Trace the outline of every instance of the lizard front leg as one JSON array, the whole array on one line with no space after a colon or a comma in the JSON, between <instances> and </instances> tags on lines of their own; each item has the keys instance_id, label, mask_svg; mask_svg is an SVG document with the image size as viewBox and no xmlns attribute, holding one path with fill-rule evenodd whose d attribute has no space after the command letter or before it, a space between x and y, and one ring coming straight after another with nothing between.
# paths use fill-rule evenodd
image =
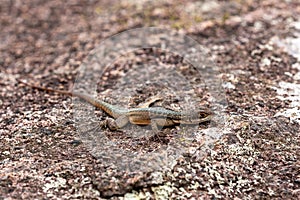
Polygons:
<instances>
[{"instance_id":1,"label":"lizard front leg","mask_svg":"<svg viewBox=\"0 0 300 200\"><path fill-rule=\"evenodd\" d=\"M154 132L157 133L159 132L158 126L162 127L166 127L175 125L174 121L168 118L153 118L155 119L151 119L151 127Z\"/></svg>"}]
</instances>

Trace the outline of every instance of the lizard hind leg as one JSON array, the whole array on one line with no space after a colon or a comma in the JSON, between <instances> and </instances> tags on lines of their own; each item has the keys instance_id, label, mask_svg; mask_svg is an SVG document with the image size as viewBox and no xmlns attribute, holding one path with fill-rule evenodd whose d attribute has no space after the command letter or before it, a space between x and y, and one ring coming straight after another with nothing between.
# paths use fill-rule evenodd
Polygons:
<instances>
[{"instance_id":1,"label":"lizard hind leg","mask_svg":"<svg viewBox=\"0 0 300 200\"><path fill-rule=\"evenodd\" d=\"M124 115L119 116L117 119L114 120L116 125L118 129L122 128L128 124L129 123L129 119L128 116Z\"/></svg>"},{"instance_id":2,"label":"lizard hind leg","mask_svg":"<svg viewBox=\"0 0 300 200\"><path fill-rule=\"evenodd\" d=\"M107 128L112 131L117 130L118 128L116 124L114 119L110 118L108 118L104 120L99 122L99 125L101 129L103 128Z\"/></svg>"},{"instance_id":3,"label":"lizard hind leg","mask_svg":"<svg viewBox=\"0 0 300 200\"><path fill-rule=\"evenodd\" d=\"M156 96L152 97L146 102L138 106L138 108L147 108L151 106L153 104L158 101L162 101L163 98L160 96Z\"/></svg>"},{"instance_id":4,"label":"lizard hind leg","mask_svg":"<svg viewBox=\"0 0 300 200\"><path fill-rule=\"evenodd\" d=\"M114 131L119 129L127 125L128 124L128 120L127 116L123 115L125 116L121 116L116 119L108 118L104 120L99 123L99 125L102 129L104 127L110 129L108 130Z\"/></svg>"}]
</instances>

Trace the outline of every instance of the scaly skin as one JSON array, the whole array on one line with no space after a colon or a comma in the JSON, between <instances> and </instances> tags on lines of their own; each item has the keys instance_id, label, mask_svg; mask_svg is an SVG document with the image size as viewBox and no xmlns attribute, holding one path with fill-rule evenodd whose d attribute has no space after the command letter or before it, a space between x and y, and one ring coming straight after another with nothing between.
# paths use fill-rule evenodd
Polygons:
<instances>
[{"instance_id":1,"label":"scaly skin","mask_svg":"<svg viewBox=\"0 0 300 200\"><path fill-rule=\"evenodd\" d=\"M64 90L58 90L32 85L22 81L20 82L30 87L44 91L53 92L70 96L74 96L84 100L94 106L102 110L115 119L114 121L111 120L101 125L106 125L112 130L118 129L123 127L129 123L137 125L147 125L151 124L152 128L156 131L158 130L157 126L163 126L161 127L172 126L182 124L198 124L203 122L210 121L212 116L212 112L207 109L202 109L202 108L195 112L182 112L170 110L162 107L150 107L134 108L128 109L119 107L97 99L89 95L83 93L66 91Z\"/></svg>"}]
</instances>

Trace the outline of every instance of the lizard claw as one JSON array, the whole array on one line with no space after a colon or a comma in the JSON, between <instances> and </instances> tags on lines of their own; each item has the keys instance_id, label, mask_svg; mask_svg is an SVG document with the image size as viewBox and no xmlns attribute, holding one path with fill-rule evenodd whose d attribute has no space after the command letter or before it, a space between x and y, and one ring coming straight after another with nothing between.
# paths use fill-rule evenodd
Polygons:
<instances>
[{"instance_id":1,"label":"lizard claw","mask_svg":"<svg viewBox=\"0 0 300 200\"><path fill-rule=\"evenodd\" d=\"M105 120L104 120L99 123L99 126L102 128L107 128L113 131L118 129L118 126L114 119L109 118Z\"/></svg>"}]
</instances>

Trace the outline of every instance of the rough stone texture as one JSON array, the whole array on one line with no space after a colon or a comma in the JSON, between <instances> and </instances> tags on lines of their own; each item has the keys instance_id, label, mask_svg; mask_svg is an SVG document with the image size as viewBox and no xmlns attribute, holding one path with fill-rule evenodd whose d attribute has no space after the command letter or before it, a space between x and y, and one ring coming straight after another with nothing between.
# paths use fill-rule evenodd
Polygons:
<instances>
[{"instance_id":1,"label":"rough stone texture","mask_svg":"<svg viewBox=\"0 0 300 200\"><path fill-rule=\"evenodd\" d=\"M300 160L299 105L294 105L290 99L285 100L277 93L282 82L300 84L297 75L300 61L275 44L276 40L294 36L298 28L294 25L300 18L300 5L297 0L285 1L276 0L214 1L94 1L88 0L56 1L33 0L24 2L20 1L2 0L0 7L0 95L0 199L73 199L77 198L96 199L106 198L191 199L231 199L235 198L252 199L300 199ZM25 79L35 83L61 89L71 87L76 77L80 64L84 61L91 50L98 46L103 39L125 30L145 26L154 26L173 29L190 36L209 49L209 53L220 67L228 104L228 130L204 159L186 155L179 159L177 164L169 171L146 173L125 173L109 167L91 155L82 143L76 132L72 115L72 106L69 98L43 92L20 86L16 79ZM116 61L104 80L101 91L113 88L113 81L135 63L151 60L151 56L167 65L180 65L181 60L175 56L161 56L162 52L149 52L145 50L135 53L126 59ZM278 115L278 111L283 111L293 107L296 111L289 117ZM152 94L150 90L142 92L141 98L146 98Z\"/></svg>"}]
</instances>

